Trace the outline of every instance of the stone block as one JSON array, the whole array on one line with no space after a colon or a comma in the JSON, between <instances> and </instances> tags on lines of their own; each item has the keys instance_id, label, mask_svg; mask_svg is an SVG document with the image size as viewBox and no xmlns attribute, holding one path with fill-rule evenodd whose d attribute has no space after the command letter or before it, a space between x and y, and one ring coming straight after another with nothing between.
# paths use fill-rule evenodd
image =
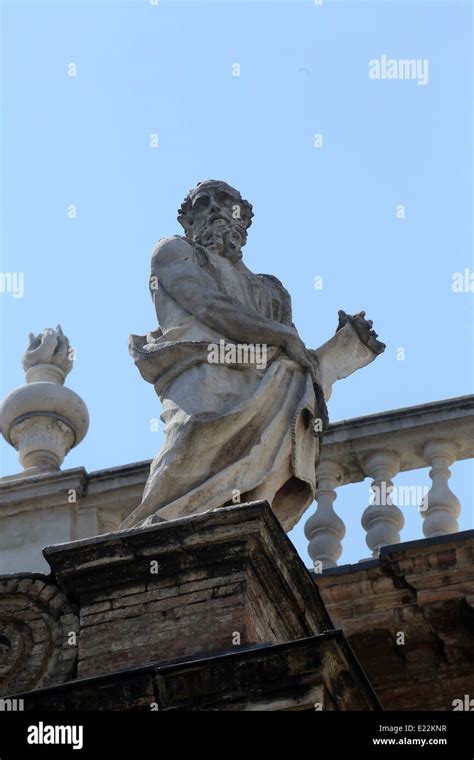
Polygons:
<instances>
[{"instance_id":1,"label":"stone block","mask_svg":"<svg viewBox=\"0 0 474 760\"><path fill-rule=\"evenodd\" d=\"M282 643L315 635L333 627L307 570L266 502L252 504L233 506L144 528L129 530L47 548L44 553L61 588L80 607L78 677L89 677L121 668L225 649L231 651L237 646L262 643Z\"/></svg>"}]
</instances>

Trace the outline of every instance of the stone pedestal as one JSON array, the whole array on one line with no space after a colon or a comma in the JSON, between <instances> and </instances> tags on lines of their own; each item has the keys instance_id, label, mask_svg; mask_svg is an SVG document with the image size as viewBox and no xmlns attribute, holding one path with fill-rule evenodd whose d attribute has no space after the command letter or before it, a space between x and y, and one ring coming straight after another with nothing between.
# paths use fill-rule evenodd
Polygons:
<instances>
[{"instance_id":1,"label":"stone pedestal","mask_svg":"<svg viewBox=\"0 0 474 760\"><path fill-rule=\"evenodd\" d=\"M97 675L118 668L226 649L251 643L281 643L314 635L333 627L311 578L265 502L246 506L230 507L141 529L133 529L46 549L45 554L60 587L80 607L80 626L78 677Z\"/></svg>"},{"instance_id":2,"label":"stone pedestal","mask_svg":"<svg viewBox=\"0 0 474 760\"><path fill-rule=\"evenodd\" d=\"M76 643L77 670L59 685L22 694L27 709L235 709L321 709L325 710L378 709L378 701L342 633L334 629L315 584L266 502L229 507L148 527L110 534L47 548L44 553L63 598L79 612L79 632ZM39 679L36 688L46 685Z\"/></svg>"}]
</instances>

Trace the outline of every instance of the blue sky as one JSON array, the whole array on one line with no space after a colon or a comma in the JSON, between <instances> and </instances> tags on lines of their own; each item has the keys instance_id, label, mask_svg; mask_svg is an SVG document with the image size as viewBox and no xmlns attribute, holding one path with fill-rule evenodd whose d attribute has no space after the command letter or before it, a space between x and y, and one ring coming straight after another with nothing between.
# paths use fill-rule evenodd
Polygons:
<instances>
[{"instance_id":1,"label":"blue sky","mask_svg":"<svg viewBox=\"0 0 474 760\"><path fill-rule=\"evenodd\" d=\"M162 410L152 387L142 380L127 353L128 333L143 334L156 326L147 286L150 251L160 237L180 233L175 212L188 189L204 178L225 179L253 203L255 216L244 255L251 270L276 274L292 294L295 323L308 346L317 347L335 332L339 307L351 313L365 309L388 348L375 363L335 387L329 406L332 421L472 393L473 293L452 293L452 273L472 268L472 4L465 2L323 2L166 2L24 2L3 3L2 108L2 272L24 272L24 297L1 293L3 363L1 371L2 396L24 381L20 360L29 334L60 323L78 354L68 383L87 403L92 421L86 440L70 453L63 467L85 466L89 471L151 458L160 448L162 432L150 432L150 419ZM359 518L369 499L369 481L341 489L335 506L348 527L341 561L352 562L368 555ZM429 59L429 82L423 87L415 81L370 80L368 60L382 57ZM461 528L473 527L472 462L453 464L451 485L463 505ZM403 541L423 536L418 510L406 508ZM19 471L16 452L2 441L2 474ZM396 484L429 484L426 470L397 477ZM302 527L314 506L290 536L308 563ZM405 219L396 219L396 204L405 205ZM77 206L77 219L68 219L68 204ZM323 135L323 147L313 147L316 133ZM151 134L158 134L159 148L150 148ZM398 347L406 349L404 362L395 358ZM70 62L76 64L77 76L67 76ZM316 276L323 277L323 289L313 288ZM240 77L231 75L234 63L240 64Z\"/></svg>"}]
</instances>

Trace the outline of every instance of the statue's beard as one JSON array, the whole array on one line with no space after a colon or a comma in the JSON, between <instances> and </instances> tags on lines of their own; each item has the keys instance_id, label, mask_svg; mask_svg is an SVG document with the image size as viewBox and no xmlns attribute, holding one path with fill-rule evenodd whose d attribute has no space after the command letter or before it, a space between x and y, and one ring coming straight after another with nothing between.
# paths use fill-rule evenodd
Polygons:
<instances>
[{"instance_id":1,"label":"statue's beard","mask_svg":"<svg viewBox=\"0 0 474 760\"><path fill-rule=\"evenodd\" d=\"M242 259L241 249L244 241L238 231L227 224L223 224L220 219L212 224L208 224L197 230L194 236L195 242L205 248L209 251L225 257L232 261L238 261Z\"/></svg>"}]
</instances>

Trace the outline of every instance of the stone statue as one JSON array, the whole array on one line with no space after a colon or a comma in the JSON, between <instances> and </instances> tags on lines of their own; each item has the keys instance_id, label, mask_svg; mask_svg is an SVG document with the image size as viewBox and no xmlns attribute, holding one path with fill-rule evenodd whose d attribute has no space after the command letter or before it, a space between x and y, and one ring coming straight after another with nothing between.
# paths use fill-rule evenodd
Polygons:
<instances>
[{"instance_id":1,"label":"stone statue","mask_svg":"<svg viewBox=\"0 0 474 760\"><path fill-rule=\"evenodd\" d=\"M276 276L251 273L241 258L253 214L252 207L238 191L221 181L209 180L200 183L189 192L179 210L178 219L186 235L162 238L152 252L150 289L160 328L142 337L132 335L128 346L142 377L153 385L164 406L161 418L165 424L165 439L161 450L154 459L141 503L122 524L122 528L136 527L218 508L229 504L267 499L285 530L289 531L314 499L316 471L322 434L327 424L326 402L334 382L371 362L384 348L363 312L351 317L340 311L336 335L316 351L306 348L293 324L290 296Z\"/></svg>"}]
</instances>

